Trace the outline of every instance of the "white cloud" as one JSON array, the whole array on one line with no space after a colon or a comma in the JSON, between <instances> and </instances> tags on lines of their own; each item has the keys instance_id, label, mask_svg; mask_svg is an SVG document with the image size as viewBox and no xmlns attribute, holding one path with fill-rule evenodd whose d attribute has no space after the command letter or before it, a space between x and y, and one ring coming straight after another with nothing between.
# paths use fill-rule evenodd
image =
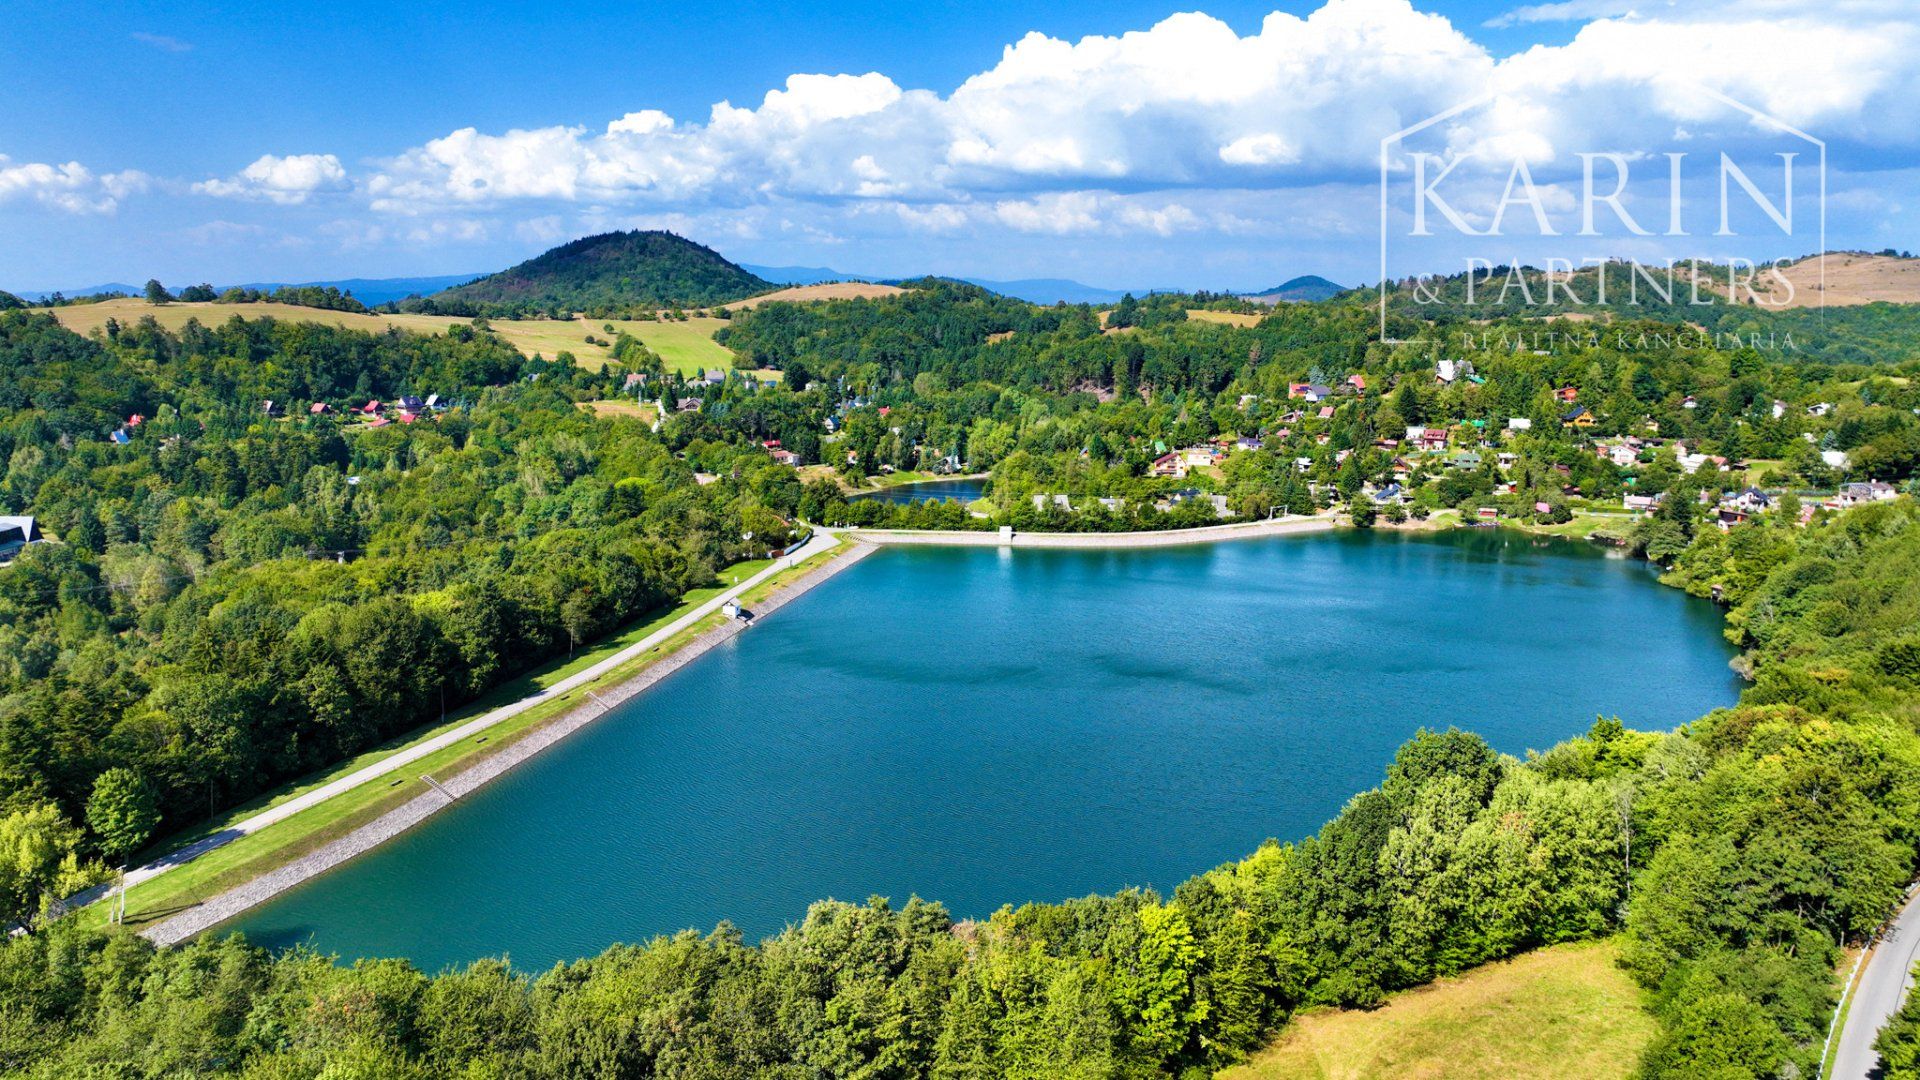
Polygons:
<instances>
[{"instance_id":1,"label":"white cloud","mask_svg":"<svg viewBox=\"0 0 1920 1080\"><path fill-rule=\"evenodd\" d=\"M182 53L190 51L194 48L192 43L166 35L140 31L134 31L129 36L134 40L166 52Z\"/></svg>"},{"instance_id":2,"label":"white cloud","mask_svg":"<svg viewBox=\"0 0 1920 1080\"><path fill-rule=\"evenodd\" d=\"M0 154L0 203L19 198L27 198L69 213L112 213L124 197L147 190L153 181L146 174L135 171L96 174L77 161L58 165L40 163L17 163Z\"/></svg>"},{"instance_id":3,"label":"white cloud","mask_svg":"<svg viewBox=\"0 0 1920 1080\"><path fill-rule=\"evenodd\" d=\"M316 193L345 191L351 188L345 169L336 156L329 154L308 154L281 156L269 154L260 157L236 175L225 179L211 179L191 185L194 192L220 197L264 200L283 205L302 204Z\"/></svg>"},{"instance_id":4,"label":"white cloud","mask_svg":"<svg viewBox=\"0 0 1920 1080\"><path fill-rule=\"evenodd\" d=\"M794 75L751 108L717 103L705 123L682 123L655 109L628 113L598 131L571 125L488 134L467 127L396 156L366 183L376 210L412 214L521 201L743 207L777 199L899 201L919 208L900 218L923 228L952 218L926 206L983 199L1019 203L1042 193L1312 186L1335 176L1363 184L1375 166L1379 138L1494 86L1506 95L1498 106L1447 129L1456 145L1564 163L1588 141L1632 149L1660 144L1682 126L1697 136L1749 122L1692 87L1697 79L1795 123L1913 150L1920 113L1900 89L1920 73L1920 28L1873 21L1887 0L1836 0L1850 18L1784 14L1773 18L1656 0L1641 14L1591 22L1570 42L1499 59L1439 16L1420 12L1406 0L1330 0L1304 19L1276 11L1245 37L1204 13L1175 14L1146 30L1068 41L1030 33L948 95L903 88L884 75ZM1614 13L1620 5L1600 2L1582 9ZM1023 228L1041 220L1012 209Z\"/></svg>"}]
</instances>

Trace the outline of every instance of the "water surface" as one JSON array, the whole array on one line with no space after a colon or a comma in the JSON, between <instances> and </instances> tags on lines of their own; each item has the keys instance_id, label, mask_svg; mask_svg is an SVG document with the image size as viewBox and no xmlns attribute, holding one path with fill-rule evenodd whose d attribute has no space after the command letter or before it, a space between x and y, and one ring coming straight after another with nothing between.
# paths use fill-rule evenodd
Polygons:
<instances>
[{"instance_id":1,"label":"water surface","mask_svg":"<svg viewBox=\"0 0 1920 1080\"><path fill-rule=\"evenodd\" d=\"M957 478L904 484L852 495L853 500L868 500L902 504L956 500L967 504L984 497L986 480L982 478Z\"/></svg>"},{"instance_id":2,"label":"water surface","mask_svg":"<svg viewBox=\"0 0 1920 1080\"><path fill-rule=\"evenodd\" d=\"M430 969L502 952L530 970L654 934L730 920L756 939L800 918L812 899L929 896L963 916L987 915L1000 905L1147 885L1166 891L1191 874L1249 852L1269 835L1293 840L1317 830L1354 792L1376 784L1395 748L1421 726L1471 728L1506 753L1547 747L1609 713L1639 728L1667 729L1735 698L1716 609L1657 583L1647 566L1583 546L1484 529L1421 536L1326 534L1167 549L1112 551L901 548L881 550L655 688L395 841L254 911L236 926L270 945L307 941L344 956L403 955Z\"/></svg>"}]
</instances>

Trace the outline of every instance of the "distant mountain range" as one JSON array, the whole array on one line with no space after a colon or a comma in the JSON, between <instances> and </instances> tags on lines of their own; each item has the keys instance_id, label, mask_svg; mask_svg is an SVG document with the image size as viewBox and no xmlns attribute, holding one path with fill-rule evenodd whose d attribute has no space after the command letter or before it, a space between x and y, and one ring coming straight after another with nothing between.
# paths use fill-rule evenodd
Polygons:
<instances>
[{"instance_id":1,"label":"distant mountain range","mask_svg":"<svg viewBox=\"0 0 1920 1080\"><path fill-rule=\"evenodd\" d=\"M469 274L403 278L373 279L360 278L299 282L259 282L215 285L216 292L235 287L265 291L288 287L334 287L352 294L364 304L374 306L413 295L427 295L472 281L485 275L473 272ZM115 282L70 289L18 292L18 296L30 302L43 302L56 292L72 297L114 292L141 295L145 286ZM175 291L192 282L175 282L168 287Z\"/></svg>"},{"instance_id":2,"label":"distant mountain range","mask_svg":"<svg viewBox=\"0 0 1920 1080\"><path fill-rule=\"evenodd\" d=\"M707 247L666 232L617 232L575 240L499 273L376 279L360 278L291 283L275 282L244 283L238 287L267 291L291 285L340 288L371 307L419 295L447 305L518 305L571 310L653 304L703 306L736 300L782 285L810 285L840 281L899 284L903 279L851 273L827 267L734 264ZM1114 304L1130 291L1136 295L1179 290L1171 288L1112 289L1056 278L1002 280L958 277L952 278L1035 304ZM1267 304L1324 300L1347 289L1319 276L1305 275L1259 293L1242 294L1250 299ZM70 297L112 292L139 295L145 286L117 282L58 291ZM29 302L43 302L53 291L23 291L15 294ZM190 281L168 283L175 291Z\"/></svg>"}]
</instances>

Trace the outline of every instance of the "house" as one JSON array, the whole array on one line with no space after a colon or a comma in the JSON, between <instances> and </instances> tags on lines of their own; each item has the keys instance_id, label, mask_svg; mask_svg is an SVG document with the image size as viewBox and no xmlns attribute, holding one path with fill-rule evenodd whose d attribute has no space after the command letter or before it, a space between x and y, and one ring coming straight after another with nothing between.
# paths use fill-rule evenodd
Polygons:
<instances>
[{"instance_id":1,"label":"house","mask_svg":"<svg viewBox=\"0 0 1920 1080\"><path fill-rule=\"evenodd\" d=\"M11 561L27 545L44 539L36 527L35 520L32 516L0 516L0 561Z\"/></svg>"},{"instance_id":2,"label":"house","mask_svg":"<svg viewBox=\"0 0 1920 1080\"><path fill-rule=\"evenodd\" d=\"M1242 411L1247 411L1251 406L1259 401L1259 396L1251 393L1247 393L1239 396L1237 408Z\"/></svg>"},{"instance_id":3,"label":"house","mask_svg":"<svg viewBox=\"0 0 1920 1080\"><path fill-rule=\"evenodd\" d=\"M1045 512L1051 507L1063 513L1069 513L1073 510L1068 494L1036 494L1030 497L1035 510L1041 512Z\"/></svg>"},{"instance_id":4,"label":"house","mask_svg":"<svg viewBox=\"0 0 1920 1080\"><path fill-rule=\"evenodd\" d=\"M364 426L370 428L378 428L388 426L391 422L387 417L379 416L366 423Z\"/></svg>"},{"instance_id":5,"label":"house","mask_svg":"<svg viewBox=\"0 0 1920 1080\"><path fill-rule=\"evenodd\" d=\"M324 402L313 402L309 408L309 415L314 416L326 415L330 410L330 406Z\"/></svg>"},{"instance_id":6,"label":"house","mask_svg":"<svg viewBox=\"0 0 1920 1080\"><path fill-rule=\"evenodd\" d=\"M380 404L378 400L371 400L358 410L362 415L369 416L373 416L378 414L380 410Z\"/></svg>"},{"instance_id":7,"label":"house","mask_svg":"<svg viewBox=\"0 0 1920 1080\"><path fill-rule=\"evenodd\" d=\"M675 411L680 412L695 412L701 409L704 400L697 397L688 397L676 399Z\"/></svg>"},{"instance_id":8,"label":"house","mask_svg":"<svg viewBox=\"0 0 1920 1080\"><path fill-rule=\"evenodd\" d=\"M277 403L271 400L267 400L262 403L262 414L269 417L278 417L281 413L281 408Z\"/></svg>"},{"instance_id":9,"label":"house","mask_svg":"<svg viewBox=\"0 0 1920 1080\"><path fill-rule=\"evenodd\" d=\"M1504 470L1512 468L1517 462L1517 454L1509 451L1502 451L1497 453L1496 458L1496 463L1497 467Z\"/></svg>"},{"instance_id":10,"label":"house","mask_svg":"<svg viewBox=\"0 0 1920 1080\"><path fill-rule=\"evenodd\" d=\"M1184 448L1179 452L1185 465L1190 468L1208 466L1217 463L1221 457L1221 453L1218 448L1210 445L1202 445Z\"/></svg>"},{"instance_id":11,"label":"house","mask_svg":"<svg viewBox=\"0 0 1920 1080\"><path fill-rule=\"evenodd\" d=\"M1449 466L1456 469L1465 470L1477 470L1482 466L1483 460L1478 453L1470 451L1463 451L1451 455L1448 459Z\"/></svg>"},{"instance_id":12,"label":"house","mask_svg":"<svg viewBox=\"0 0 1920 1080\"><path fill-rule=\"evenodd\" d=\"M1313 466L1313 462L1312 458L1304 456L1294 458L1294 464L1297 471L1303 473L1310 471Z\"/></svg>"},{"instance_id":13,"label":"house","mask_svg":"<svg viewBox=\"0 0 1920 1080\"><path fill-rule=\"evenodd\" d=\"M126 428L122 427L115 430L109 434L108 438L111 443L124 446L130 443L130 435Z\"/></svg>"},{"instance_id":14,"label":"house","mask_svg":"<svg viewBox=\"0 0 1920 1080\"><path fill-rule=\"evenodd\" d=\"M1777 399L1771 403L1771 414L1774 419L1779 419L1783 418L1788 408L1787 403Z\"/></svg>"},{"instance_id":15,"label":"house","mask_svg":"<svg viewBox=\"0 0 1920 1080\"><path fill-rule=\"evenodd\" d=\"M398 399L393 404L394 408L406 413L418 413L424 408L424 402L418 396L406 395Z\"/></svg>"},{"instance_id":16,"label":"house","mask_svg":"<svg viewBox=\"0 0 1920 1080\"><path fill-rule=\"evenodd\" d=\"M1562 415L1563 426L1584 427L1591 427L1597 422L1588 408L1578 407Z\"/></svg>"},{"instance_id":17,"label":"house","mask_svg":"<svg viewBox=\"0 0 1920 1080\"><path fill-rule=\"evenodd\" d=\"M1403 490L1400 484L1394 483L1374 492L1372 496L1373 502L1377 505L1398 505L1404 501Z\"/></svg>"},{"instance_id":18,"label":"house","mask_svg":"<svg viewBox=\"0 0 1920 1080\"><path fill-rule=\"evenodd\" d=\"M1363 374L1356 373L1348 376L1346 380L1346 385L1357 392L1364 392L1368 386L1366 378Z\"/></svg>"},{"instance_id":19,"label":"house","mask_svg":"<svg viewBox=\"0 0 1920 1080\"><path fill-rule=\"evenodd\" d=\"M1497 507L1479 507L1476 511L1476 519L1482 521L1494 521L1498 519L1499 513Z\"/></svg>"},{"instance_id":20,"label":"house","mask_svg":"<svg viewBox=\"0 0 1920 1080\"><path fill-rule=\"evenodd\" d=\"M1687 395L1683 400L1682 405L1682 409L1693 410L1698 408L1698 401L1696 397L1692 395Z\"/></svg>"},{"instance_id":21,"label":"house","mask_svg":"<svg viewBox=\"0 0 1920 1080\"><path fill-rule=\"evenodd\" d=\"M725 618L735 620L740 619L743 614L743 609L737 598L730 598L722 605L721 612Z\"/></svg>"},{"instance_id":22,"label":"house","mask_svg":"<svg viewBox=\"0 0 1920 1080\"><path fill-rule=\"evenodd\" d=\"M1840 506L1852 506L1871 502L1892 500L1898 497L1898 491L1891 484L1871 480L1863 483L1859 482L1844 484L1837 493L1835 499Z\"/></svg>"},{"instance_id":23,"label":"house","mask_svg":"<svg viewBox=\"0 0 1920 1080\"><path fill-rule=\"evenodd\" d=\"M1750 514L1762 512L1771 508L1771 500L1764 492L1755 487L1748 487L1733 495L1722 499L1722 505L1736 507Z\"/></svg>"},{"instance_id":24,"label":"house","mask_svg":"<svg viewBox=\"0 0 1920 1080\"><path fill-rule=\"evenodd\" d=\"M1406 442L1428 452L1444 450L1448 443L1449 431L1444 428L1409 426L1406 430Z\"/></svg>"},{"instance_id":25,"label":"house","mask_svg":"<svg viewBox=\"0 0 1920 1080\"><path fill-rule=\"evenodd\" d=\"M1187 473L1187 467L1179 453L1166 453L1155 459L1151 466L1150 471L1153 476L1179 479L1185 477Z\"/></svg>"},{"instance_id":26,"label":"house","mask_svg":"<svg viewBox=\"0 0 1920 1080\"><path fill-rule=\"evenodd\" d=\"M1317 403L1334 394L1332 388L1321 384L1307 383L1290 383L1289 388L1289 398L1303 399L1310 403Z\"/></svg>"},{"instance_id":27,"label":"house","mask_svg":"<svg viewBox=\"0 0 1920 1080\"><path fill-rule=\"evenodd\" d=\"M444 408L440 396L436 393L428 395L424 403L425 410L436 411Z\"/></svg>"},{"instance_id":28,"label":"house","mask_svg":"<svg viewBox=\"0 0 1920 1080\"><path fill-rule=\"evenodd\" d=\"M699 382L709 386L720 385L725 383L727 376L724 370L715 369L704 371Z\"/></svg>"},{"instance_id":29,"label":"house","mask_svg":"<svg viewBox=\"0 0 1920 1080\"><path fill-rule=\"evenodd\" d=\"M1634 494L1628 494L1623 497L1623 505L1626 510L1640 512L1650 512L1658 507L1662 497L1658 495L1651 496Z\"/></svg>"},{"instance_id":30,"label":"house","mask_svg":"<svg viewBox=\"0 0 1920 1080\"><path fill-rule=\"evenodd\" d=\"M623 390L632 390L645 384L647 380L647 373L636 372L626 374L623 383Z\"/></svg>"},{"instance_id":31,"label":"house","mask_svg":"<svg viewBox=\"0 0 1920 1080\"><path fill-rule=\"evenodd\" d=\"M134 413L126 420L125 427L130 428L134 428L139 426L144 422L145 418L142 414Z\"/></svg>"},{"instance_id":32,"label":"house","mask_svg":"<svg viewBox=\"0 0 1920 1080\"><path fill-rule=\"evenodd\" d=\"M834 416L827 416L824 421L825 430L830 434L838 431L840 426L839 422Z\"/></svg>"},{"instance_id":33,"label":"house","mask_svg":"<svg viewBox=\"0 0 1920 1080\"><path fill-rule=\"evenodd\" d=\"M1556 389L1554 393L1557 400L1563 403L1572 403L1577 400L1578 392L1577 388L1570 386Z\"/></svg>"},{"instance_id":34,"label":"house","mask_svg":"<svg viewBox=\"0 0 1920 1080\"><path fill-rule=\"evenodd\" d=\"M1323 406L1318 412L1318 418L1322 420L1327 420L1333 418L1336 410L1331 406Z\"/></svg>"},{"instance_id":35,"label":"house","mask_svg":"<svg viewBox=\"0 0 1920 1080\"><path fill-rule=\"evenodd\" d=\"M1823 402L1819 402L1806 407L1807 416L1814 417L1823 417L1831 413L1834 407L1833 403Z\"/></svg>"},{"instance_id":36,"label":"house","mask_svg":"<svg viewBox=\"0 0 1920 1080\"><path fill-rule=\"evenodd\" d=\"M1126 505L1125 499L1114 497L1102 497L1097 500L1099 505L1108 512L1119 514L1124 512Z\"/></svg>"},{"instance_id":37,"label":"house","mask_svg":"<svg viewBox=\"0 0 1920 1080\"><path fill-rule=\"evenodd\" d=\"M1458 361L1442 359L1436 362L1436 380L1444 384L1450 384L1461 378L1469 378L1475 373L1471 361L1464 360Z\"/></svg>"},{"instance_id":38,"label":"house","mask_svg":"<svg viewBox=\"0 0 1920 1080\"><path fill-rule=\"evenodd\" d=\"M1529 431L1532 427L1532 419L1524 417L1510 417L1505 424L1508 431Z\"/></svg>"},{"instance_id":39,"label":"house","mask_svg":"<svg viewBox=\"0 0 1920 1080\"><path fill-rule=\"evenodd\" d=\"M778 464L795 467L801 464L801 459L799 455L792 451L781 449L775 449L770 452L771 458Z\"/></svg>"},{"instance_id":40,"label":"house","mask_svg":"<svg viewBox=\"0 0 1920 1080\"><path fill-rule=\"evenodd\" d=\"M1253 451L1261 449L1263 445L1262 440L1256 437L1242 436L1235 440L1234 445L1235 449L1242 451Z\"/></svg>"}]
</instances>

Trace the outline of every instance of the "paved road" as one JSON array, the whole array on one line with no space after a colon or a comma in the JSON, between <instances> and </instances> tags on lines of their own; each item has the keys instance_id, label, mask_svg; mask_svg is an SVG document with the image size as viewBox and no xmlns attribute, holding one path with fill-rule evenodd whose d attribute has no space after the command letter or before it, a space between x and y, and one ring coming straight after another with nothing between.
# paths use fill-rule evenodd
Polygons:
<instances>
[{"instance_id":1,"label":"paved road","mask_svg":"<svg viewBox=\"0 0 1920 1080\"><path fill-rule=\"evenodd\" d=\"M589 683L652 648L721 608L725 602L746 592L787 567L841 543L835 533L818 529L789 555L698 606L617 653L530 696L481 715L450 730L249 817L125 874L128 886L137 885L234 841L371 781L384 777L436 752L486 730L526 710ZM112 886L99 886L67 899L66 908L82 906L106 894Z\"/></svg>"},{"instance_id":2,"label":"paved road","mask_svg":"<svg viewBox=\"0 0 1920 1080\"><path fill-rule=\"evenodd\" d=\"M1911 972L1920 955L1920 890L1910 895L1863 963L1851 1000L1845 1024L1837 1037L1838 1046L1829 1080L1866 1080L1874 1074L1880 1059L1872 1044L1881 1029L1898 1010L1913 981Z\"/></svg>"}]
</instances>

